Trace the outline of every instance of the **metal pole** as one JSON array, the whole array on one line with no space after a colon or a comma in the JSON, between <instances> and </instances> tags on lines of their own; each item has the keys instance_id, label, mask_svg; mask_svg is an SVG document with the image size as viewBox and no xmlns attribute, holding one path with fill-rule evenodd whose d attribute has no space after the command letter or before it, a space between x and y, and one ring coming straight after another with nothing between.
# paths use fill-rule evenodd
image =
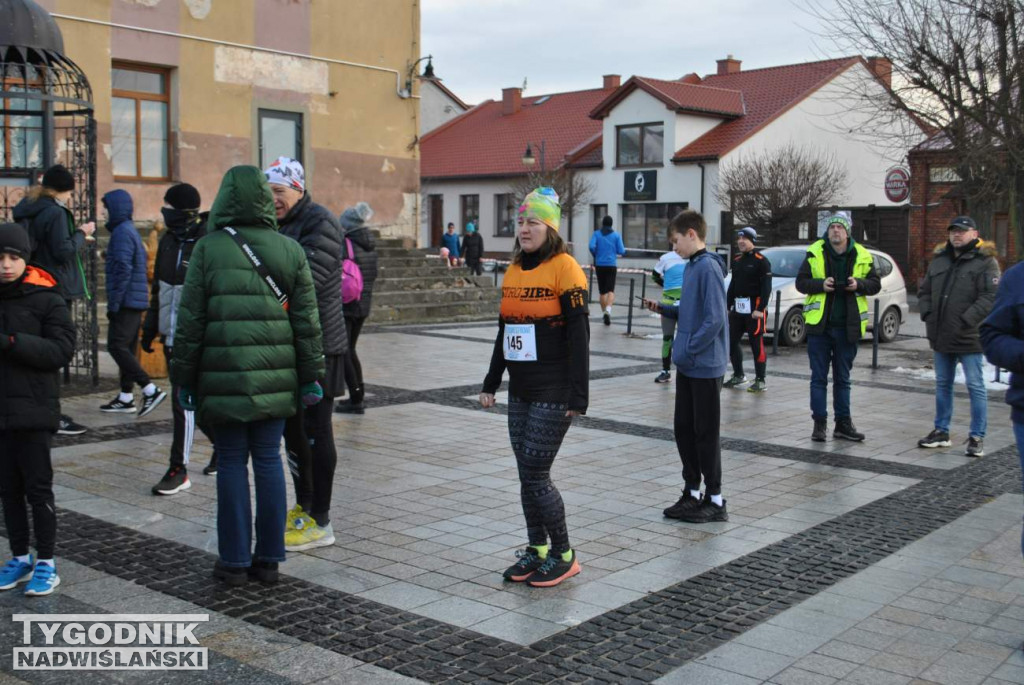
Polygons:
<instances>
[{"instance_id":1,"label":"metal pole","mask_svg":"<svg viewBox=\"0 0 1024 685\"><path fill-rule=\"evenodd\" d=\"M643 276L641 290L641 298L646 300L646 284L648 275L647 270L643 271Z\"/></svg>"},{"instance_id":2,"label":"metal pole","mask_svg":"<svg viewBox=\"0 0 1024 685\"><path fill-rule=\"evenodd\" d=\"M496 288L498 286L499 274L499 266L497 262L495 262L494 267L494 284Z\"/></svg>"},{"instance_id":3,"label":"metal pole","mask_svg":"<svg viewBox=\"0 0 1024 685\"><path fill-rule=\"evenodd\" d=\"M775 310L774 329L772 347L772 355L775 356L778 354L778 343L781 332L780 326L781 310L781 290L777 290L775 294Z\"/></svg>"},{"instance_id":4,"label":"metal pole","mask_svg":"<svg viewBox=\"0 0 1024 685\"><path fill-rule=\"evenodd\" d=\"M589 269L589 280L588 299L588 303L591 303L593 301L592 292L593 294L595 268L591 265Z\"/></svg>"},{"instance_id":5,"label":"metal pole","mask_svg":"<svg viewBox=\"0 0 1024 685\"><path fill-rule=\"evenodd\" d=\"M630 278L630 283L629 302L627 324L627 330L626 334L629 335L632 333L633 310L634 304L635 279Z\"/></svg>"},{"instance_id":6,"label":"metal pole","mask_svg":"<svg viewBox=\"0 0 1024 685\"><path fill-rule=\"evenodd\" d=\"M1000 383L1001 369L999 365L996 365L995 372L995 382Z\"/></svg>"},{"instance_id":7,"label":"metal pole","mask_svg":"<svg viewBox=\"0 0 1024 685\"><path fill-rule=\"evenodd\" d=\"M879 324L880 300L875 298L874 317L873 338L872 368L877 370L878 366L879 329Z\"/></svg>"}]
</instances>

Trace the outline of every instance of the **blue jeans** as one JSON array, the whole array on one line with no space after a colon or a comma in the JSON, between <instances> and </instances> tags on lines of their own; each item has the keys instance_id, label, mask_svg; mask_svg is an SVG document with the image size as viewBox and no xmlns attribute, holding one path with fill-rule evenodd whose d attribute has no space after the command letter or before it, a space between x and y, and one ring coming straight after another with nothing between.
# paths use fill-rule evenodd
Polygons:
<instances>
[{"instance_id":1,"label":"blue jeans","mask_svg":"<svg viewBox=\"0 0 1024 685\"><path fill-rule=\"evenodd\" d=\"M215 428L214 437L218 460L217 489L217 516L218 548L221 564L231 567L250 567L253 556L259 561L280 562L285 560L284 535L286 512L286 490L280 448L285 419L272 419L248 423L217 424ZM256 546L253 554L252 539L253 525L247 463L251 453L256 493Z\"/></svg>"},{"instance_id":2,"label":"blue jeans","mask_svg":"<svg viewBox=\"0 0 1024 685\"><path fill-rule=\"evenodd\" d=\"M985 438L987 426L987 392L983 375L983 357L982 353L958 355L936 352L934 354L934 365L936 376L936 408L935 429L949 433L953 407L953 393L956 365L958 360L963 368L970 399L971 418L969 435L978 438Z\"/></svg>"},{"instance_id":3,"label":"blue jeans","mask_svg":"<svg viewBox=\"0 0 1024 685\"><path fill-rule=\"evenodd\" d=\"M851 418L850 394L851 390L850 371L858 350L857 342L848 342L846 328L835 328L827 327L822 334L808 334L807 339L807 348L811 371L810 396L811 409L814 420L824 420L828 419L827 402L828 373L831 366L833 376L833 409L836 420Z\"/></svg>"},{"instance_id":4,"label":"blue jeans","mask_svg":"<svg viewBox=\"0 0 1024 685\"><path fill-rule=\"evenodd\" d=\"M1012 425L1016 441L1018 452L1021 463L1022 472L1024 472L1024 424L1020 423L1013 423ZM1022 550L1022 555L1024 555L1024 530L1022 530L1022 540L1021 544Z\"/></svg>"}]
</instances>

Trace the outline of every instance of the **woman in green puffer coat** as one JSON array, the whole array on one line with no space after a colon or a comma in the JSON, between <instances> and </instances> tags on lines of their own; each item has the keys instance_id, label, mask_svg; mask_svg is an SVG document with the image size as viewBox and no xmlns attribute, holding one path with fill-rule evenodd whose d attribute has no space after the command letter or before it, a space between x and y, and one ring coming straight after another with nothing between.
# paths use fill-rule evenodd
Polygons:
<instances>
[{"instance_id":1,"label":"woman in green puffer coat","mask_svg":"<svg viewBox=\"0 0 1024 685\"><path fill-rule=\"evenodd\" d=\"M178 314L171 378L182 389L179 399L186 409L196 407L199 422L212 427L219 461L217 522L219 557L213 575L231 584L242 584L250 574L267 583L277 580L277 564L285 559L284 540L286 498L280 446L285 419L296 412L297 403L314 404L323 396L318 380L325 374L321 331L313 283L303 249L297 242L278 234L272 195L262 170L251 166L237 166L226 173L208 219L208 234L196 244L185 280ZM227 230L233 227L289 298L284 307ZM256 489L256 545L252 552L252 518L247 462L251 453Z\"/></svg>"}]
</instances>

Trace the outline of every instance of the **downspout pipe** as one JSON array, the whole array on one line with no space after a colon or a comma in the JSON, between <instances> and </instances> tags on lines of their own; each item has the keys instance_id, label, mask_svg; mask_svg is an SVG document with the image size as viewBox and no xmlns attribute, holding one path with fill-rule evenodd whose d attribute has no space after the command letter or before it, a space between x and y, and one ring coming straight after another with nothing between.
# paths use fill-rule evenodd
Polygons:
<instances>
[{"instance_id":1,"label":"downspout pipe","mask_svg":"<svg viewBox=\"0 0 1024 685\"><path fill-rule=\"evenodd\" d=\"M705 166L703 162L698 162L697 164L701 171L700 193L699 206L699 210L702 216L704 212L705 186Z\"/></svg>"}]
</instances>

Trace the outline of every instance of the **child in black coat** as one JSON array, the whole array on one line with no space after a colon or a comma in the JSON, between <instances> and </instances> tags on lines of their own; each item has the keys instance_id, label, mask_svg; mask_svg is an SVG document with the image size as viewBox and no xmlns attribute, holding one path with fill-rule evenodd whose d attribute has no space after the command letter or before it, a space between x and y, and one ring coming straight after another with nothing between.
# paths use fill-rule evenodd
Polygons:
<instances>
[{"instance_id":1,"label":"child in black coat","mask_svg":"<svg viewBox=\"0 0 1024 685\"><path fill-rule=\"evenodd\" d=\"M28 235L19 224L0 224L0 493L7 532L14 558L0 569L0 590L7 590L27 581L26 596L49 595L60 583L54 560L56 528L50 447L52 433L58 429L60 419L58 371L72 360L75 343L75 330L64 299L56 288L56 281L48 272L25 263L32 251ZM32 513L37 555L34 563L29 551L29 507Z\"/></svg>"}]
</instances>

